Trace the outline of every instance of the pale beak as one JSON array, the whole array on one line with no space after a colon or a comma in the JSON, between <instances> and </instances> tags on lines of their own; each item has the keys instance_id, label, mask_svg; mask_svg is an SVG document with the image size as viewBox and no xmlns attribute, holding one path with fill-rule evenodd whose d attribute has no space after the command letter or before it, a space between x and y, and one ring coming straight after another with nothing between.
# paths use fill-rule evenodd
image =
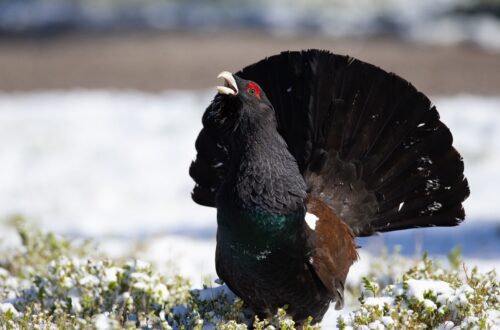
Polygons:
<instances>
[{"instance_id":1,"label":"pale beak","mask_svg":"<svg viewBox=\"0 0 500 330\"><path fill-rule=\"evenodd\" d=\"M230 72L226 71L222 71L217 77L218 78L223 78L224 80L224 86L216 86L218 93L226 95L234 95L238 94L238 88L235 80L233 76Z\"/></svg>"}]
</instances>

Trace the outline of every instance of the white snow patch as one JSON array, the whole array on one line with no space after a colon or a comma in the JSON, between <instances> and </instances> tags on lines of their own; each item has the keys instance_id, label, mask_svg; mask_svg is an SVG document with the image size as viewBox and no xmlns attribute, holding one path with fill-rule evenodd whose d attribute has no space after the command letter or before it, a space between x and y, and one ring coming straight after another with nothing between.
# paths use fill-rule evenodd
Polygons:
<instances>
[{"instance_id":1,"label":"white snow patch","mask_svg":"<svg viewBox=\"0 0 500 330\"><path fill-rule=\"evenodd\" d=\"M19 313L14 306L10 303L6 302L7 303L0 303L0 314L12 313L13 318L17 318L19 315Z\"/></svg>"},{"instance_id":2,"label":"white snow patch","mask_svg":"<svg viewBox=\"0 0 500 330\"><path fill-rule=\"evenodd\" d=\"M105 269L105 273L103 279L107 284L117 282L118 278L117 277L119 273L121 270L117 267L110 267Z\"/></svg>"},{"instance_id":3,"label":"white snow patch","mask_svg":"<svg viewBox=\"0 0 500 330\"><path fill-rule=\"evenodd\" d=\"M453 291L447 282L442 281L430 280L419 280L411 279L407 281L408 287L407 291L410 297L415 297L420 301L424 301L424 294L431 291L438 295L442 295L449 296Z\"/></svg>"},{"instance_id":4,"label":"white snow patch","mask_svg":"<svg viewBox=\"0 0 500 330\"><path fill-rule=\"evenodd\" d=\"M236 297L234 293L225 285L221 285L214 288L209 288L201 290L194 290L195 294L197 294L200 301L207 301L214 300L218 299L221 295L225 295L227 297L231 300L235 299Z\"/></svg>"},{"instance_id":5,"label":"white snow patch","mask_svg":"<svg viewBox=\"0 0 500 330\"><path fill-rule=\"evenodd\" d=\"M174 92L159 94L150 94L137 92L95 91L79 91L75 90L8 94L0 93L0 206L0 217L21 213L35 219L43 228L61 233L74 233L96 237L108 235L138 236L178 229L189 223L199 226L215 226L215 211L205 207L196 207L189 196L194 184L188 174L188 168L195 155L194 142L201 127L201 114L213 95L205 92Z\"/></svg>"},{"instance_id":6,"label":"white snow patch","mask_svg":"<svg viewBox=\"0 0 500 330\"><path fill-rule=\"evenodd\" d=\"M392 305L394 301L395 300L391 297L369 297L365 299L365 304L374 306L376 305L380 307L383 307L385 304Z\"/></svg>"},{"instance_id":7,"label":"white snow patch","mask_svg":"<svg viewBox=\"0 0 500 330\"><path fill-rule=\"evenodd\" d=\"M79 284L83 286L87 286L90 287L95 286L99 284L99 280L96 276L92 275L87 275L81 279Z\"/></svg>"},{"instance_id":8,"label":"white snow patch","mask_svg":"<svg viewBox=\"0 0 500 330\"><path fill-rule=\"evenodd\" d=\"M385 316L381 318L382 323L387 327L388 327L394 324L394 319L393 321L392 317L388 316Z\"/></svg>"},{"instance_id":9,"label":"white snow patch","mask_svg":"<svg viewBox=\"0 0 500 330\"><path fill-rule=\"evenodd\" d=\"M452 330L455 326L455 324L451 321L445 321L444 323L440 324L437 328L437 330Z\"/></svg>"},{"instance_id":10,"label":"white snow patch","mask_svg":"<svg viewBox=\"0 0 500 330\"><path fill-rule=\"evenodd\" d=\"M109 330L114 328L111 323L111 318L110 320L109 316L104 313L100 314L97 314L93 319L95 328L98 330Z\"/></svg>"},{"instance_id":11,"label":"white snow patch","mask_svg":"<svg viewBox=\"0 0 500 330\"><path fill-rule=\"evenodd\" d=\"M428 299L424 299L423 304L424 302L424 307L429 310L435 310L437 309L437 305L432 301Z\"/></svg>"}]
</instances>

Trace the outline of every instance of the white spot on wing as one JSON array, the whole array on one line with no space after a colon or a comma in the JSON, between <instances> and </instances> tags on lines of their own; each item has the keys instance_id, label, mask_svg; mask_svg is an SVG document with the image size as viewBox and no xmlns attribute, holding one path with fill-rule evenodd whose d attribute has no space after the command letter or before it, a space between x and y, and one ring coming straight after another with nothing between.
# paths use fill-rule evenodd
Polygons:
<instances>
[{"instance_id":1,"label":"white spot on wing","mask_svg":"<svg viewBox=\"0 0 500 330\"><path fill-rule=\"evenodd\" d=\"M400 212L404 205L404 202L402 202L399 204L398 211L399 212Z\"/></svg>"},{"instance_id":2,"label":"white spot on wing","mask_svg":"<svg viewBox=\"0 0 500 330\"><path fill-rule=\"evenodd\" d=\"M267 259L268 255L272 254L270 250L263 250L265 251L261 251L256 257L257 260L262 260Z\"/></svg>"},{"instance_id":3,"label":"white spot on wing","mask_svg":"<svg viewBox=\"0 0 500 330\"><path fill-rule=\"evenodd\" d=\"M305 220L308 226L313 230L315 230L316 225L316 221L319 219L316 215L307 212L305 216Z\"/></svg>"}]
</instances>

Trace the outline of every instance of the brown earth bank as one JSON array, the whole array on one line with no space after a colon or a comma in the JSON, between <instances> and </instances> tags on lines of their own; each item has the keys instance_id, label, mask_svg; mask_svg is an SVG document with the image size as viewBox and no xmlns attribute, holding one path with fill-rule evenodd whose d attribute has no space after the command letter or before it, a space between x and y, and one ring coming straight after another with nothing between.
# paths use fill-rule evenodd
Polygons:
<instances>
[{"instance_id":1,"label":"brown earth bank","mask_svg":"<svg viewBox=\"0 0 500 330\"><path fill-rule=\"evenodd\" d=\"M311 35L295 36L277 36L264 32L244 32L235 31L224 33L172 33L150 34L142 33L94 36L75 35L43 40L20 40L6 39L0 40L0 91L24 91L37 89L100 88L137 89L147 91L160 91L168 89L189 89L210 88L216 84L216 75L223 70L235 71L264 57L272 55L284 50L296 50L312 48L326 49L339 54L347 54L394 72L410 81L423 92L434 95L447 95L461 93L488 95L500 95L500 54L487 52L477 48L465 46L433 46L419 45L398 40L380 38L366 39L335 39Z\"/></svg>"}]
</instances>

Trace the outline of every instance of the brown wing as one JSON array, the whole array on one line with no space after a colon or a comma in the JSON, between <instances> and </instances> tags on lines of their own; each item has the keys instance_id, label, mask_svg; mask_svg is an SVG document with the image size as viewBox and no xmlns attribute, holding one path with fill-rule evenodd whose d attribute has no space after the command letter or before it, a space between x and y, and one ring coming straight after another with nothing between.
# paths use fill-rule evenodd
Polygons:
<instances>
[{"instance_id":1,"label":"brown wing","mask_svg":"<svg viewBox=\"0 0 500 330\"><path fill-rule=\"evenodd\" d=\"M355 242L355 237L353 232L350 227L341 220L330 207L321 200L315 197L310 196L307 201L307 206L308 212L317 216L318 218L314 232L309 241L310 255L309 262L322 282L335 298L336 302L335 308L339 309L343 308L344 300L344 285L350 267L358 258Z\"/></svg>"}]
</instances>

